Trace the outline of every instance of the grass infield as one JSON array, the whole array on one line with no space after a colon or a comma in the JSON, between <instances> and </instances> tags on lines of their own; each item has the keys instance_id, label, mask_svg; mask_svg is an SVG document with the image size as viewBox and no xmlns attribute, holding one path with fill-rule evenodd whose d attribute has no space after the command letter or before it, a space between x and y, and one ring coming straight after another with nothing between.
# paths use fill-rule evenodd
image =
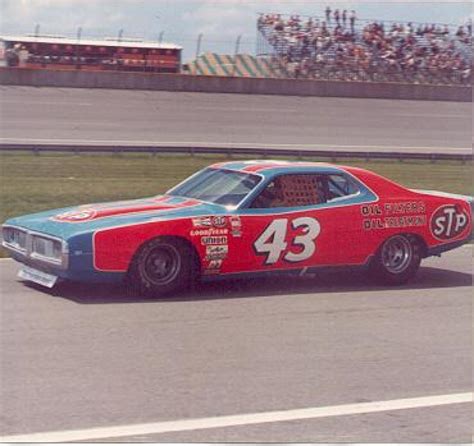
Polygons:
<instances>
[{"instance_id":1,"label":"grass infield","mask_svg":"<svg viewBox=\"0 0 474 446\"><path fill-rule=\"evenodd\" d=\"M1 198L0 223L10 217L50 209L74 205L152 196L164 192L194 172L214 162L224 161L230 159L223 156L181 156L138 154L80 154L56 153L36 155L29 153L1 153L0 158L0 192ZM473 195L472 164L462 164L458 162L443 162L431 163L427 161L406 162L392 161L367 161L354 159L340 161L340 163L369 169L411 188L421 188ZM231 159L245 159L235 157Z\"/></svg>"}]
</instances>

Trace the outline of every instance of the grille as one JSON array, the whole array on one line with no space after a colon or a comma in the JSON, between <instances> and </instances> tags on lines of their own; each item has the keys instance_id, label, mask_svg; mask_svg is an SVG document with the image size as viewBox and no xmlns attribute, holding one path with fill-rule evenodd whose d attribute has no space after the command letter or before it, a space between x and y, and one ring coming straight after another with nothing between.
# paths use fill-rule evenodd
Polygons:
<instances>
[{"instance_id":1,"label":"grille","mask_svg":"<svg viewBox=\"0 0 474 446\"><path fill-rule=\"evenodd\" d=\"M63 240L15 227L9 226L3 226L3 245L6 249L20 254L28 258L66 268L68 261L68 250L66 242Z\"/></svg>"}]
</instances>

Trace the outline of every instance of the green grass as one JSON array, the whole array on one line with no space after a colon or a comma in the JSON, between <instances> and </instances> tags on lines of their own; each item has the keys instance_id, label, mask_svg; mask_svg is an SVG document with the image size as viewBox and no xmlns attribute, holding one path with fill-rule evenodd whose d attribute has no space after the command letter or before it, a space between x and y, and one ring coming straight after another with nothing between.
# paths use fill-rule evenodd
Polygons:
<instances>
[{"instance_id":1,"label":"green grass","mask_svg":"<svg viewBox=\"0 0 474 446\"><path fill-rule=\"evenodd\" d=\"M144 197L162 193L197 170L212 163L229 159L224 157L206 156L155 156L143 154L103 155L39 154L0 154L1 177L0 182L0 196L1 200L0 217L1 223L8 217L54 208L102 201ZM409 187L432 189L465 194L472 194L472 164L418 162L378 161L344 160L343 163L367 168Z\"/></svg>"},{"instance_id":2,"label":"green grass","mask_svg":"<svg viewBox=\"0 0 474 446\"><path fill-rule=\"evenodd\" d=\"M199 169L214 162L223 161L229 158L212 156L155 156L146 154L98 155L48 154L34 155L30 153L1 153L0 158L0 204L0 223L10 217L55 208L79 204L150 196L161 193ZM409 187L431 189L472 195L472 165L453 162L434 163L422 162L343 160L342 163L363 167L372 170Z\"/></svg>"}]
</instances>

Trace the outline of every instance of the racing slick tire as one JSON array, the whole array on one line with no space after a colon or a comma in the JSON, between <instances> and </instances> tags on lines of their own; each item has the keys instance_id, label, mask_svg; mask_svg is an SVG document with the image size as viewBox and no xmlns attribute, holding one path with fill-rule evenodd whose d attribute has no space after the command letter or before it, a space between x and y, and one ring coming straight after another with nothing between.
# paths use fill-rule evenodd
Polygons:
<instances>
[{"instance_id":1,"label":"racing slick tire","mask_svg":"<svg viewBox=\"0 0 474 446\"><path fill-rule=\"evenodd\" d=\"M184 240L174 237L161 237L152 240L144 244L137 252L131 264L128 275L127 280L132 290L145 297L162 297L189 288L193 281L197 277L196 256L193 250Z\"/></svg>"},{"instance_id":2,"label":"racing slick tire","mask_svg":"<svg viewBox=\"0 0 474 446\"><path fill-rule=\"evenodd\" d=\"M378 282L389 285L401 285L412 279L416 274L420 266L422 255L422 250L420 245L415 238L408 235L400 234L396 234L383 242L371 264L370 272Z\"/></svg>"}]
</instances>

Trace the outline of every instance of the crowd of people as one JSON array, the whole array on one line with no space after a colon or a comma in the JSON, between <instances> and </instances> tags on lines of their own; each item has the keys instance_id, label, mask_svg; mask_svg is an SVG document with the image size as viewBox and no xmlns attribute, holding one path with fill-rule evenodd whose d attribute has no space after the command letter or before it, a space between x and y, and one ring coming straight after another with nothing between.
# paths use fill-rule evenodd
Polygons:
<instances>
[{"instance_id":1,"label":"crowd of people","mask_svg":"<svg viewBox=\"0 0 474 446\"><path fill-rule=\"evenodd\" d=\"M471 21L454 29L446 25L402 23L393 23L387 24L381 21L361 21L354 10L332 10L328 6L323 17L304 17L293 15L288 17L277 14L261 14L258 20L258 29L269 47L275 65L291 77L350 80L395 81L425 83L471 83L472 47L472 25Z\"/></svg>"}]
</instances>

